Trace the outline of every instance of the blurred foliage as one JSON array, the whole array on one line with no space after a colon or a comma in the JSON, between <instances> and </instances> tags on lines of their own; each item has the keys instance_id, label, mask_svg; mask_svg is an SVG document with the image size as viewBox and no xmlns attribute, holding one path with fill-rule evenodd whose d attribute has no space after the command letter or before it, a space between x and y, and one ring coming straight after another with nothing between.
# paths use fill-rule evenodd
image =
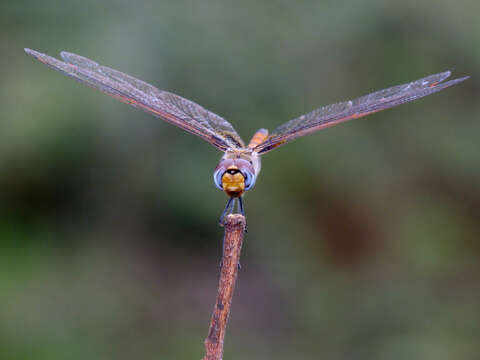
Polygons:
<instances>
[{"instance_id":1,"label":"blurred foliage","mask_svg":"<svg viewBox=\"0 0 480 360\"><path fill-rule=\"evenodd\" d=\"M479 351L480 253L480 175L479 148L480 8L479 1L272 1L100 1L4 1L0 5L1 84L0 88L0 359L18 360L29 359L200 359L216 290L222 233L216 222L227 198L214 187L211 176L220 154L205 142L51 71L22 52L26 46L55 56L61 50L76 52L193 100L230 120L246 140L259 127L270 128L317 107L449 69L457 76L472 75L471 80L423 100L320 132L266 155L258 185L245 196L249 226L226 344L225 359L477 359Z\"/></svg>"}]
</instances>

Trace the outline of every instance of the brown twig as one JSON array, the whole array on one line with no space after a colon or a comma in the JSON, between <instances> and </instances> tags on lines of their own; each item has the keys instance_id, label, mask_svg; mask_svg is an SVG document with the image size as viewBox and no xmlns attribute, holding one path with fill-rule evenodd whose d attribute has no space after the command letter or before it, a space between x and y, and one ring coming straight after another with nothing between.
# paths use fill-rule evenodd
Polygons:
<instances>
[{"instance_id":1,"label":"brown twig","mask_svg":"<svg viewBox=\"0 0 480 360\"><path fill-rule=\"evenodd\" d=\"M206 353L202 360L221 360L223 353L223 344L233 296L239 265L240 254L243 242L246 221L244 216L239 214L229 214L225 220L225 226L224 245L221 270L216 301L210 323L208 335L204 342Z\"/></svg>"}]
</instances>

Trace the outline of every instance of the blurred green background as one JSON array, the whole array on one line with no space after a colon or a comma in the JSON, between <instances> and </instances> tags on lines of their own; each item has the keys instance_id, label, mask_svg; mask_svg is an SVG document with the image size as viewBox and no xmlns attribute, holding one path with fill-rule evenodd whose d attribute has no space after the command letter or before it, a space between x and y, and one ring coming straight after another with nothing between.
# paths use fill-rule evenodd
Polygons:
<instances>
[{"instance_id":1,"label":"blurred green background","mask_svg":"<svg viewBox=\"0 0 480 360\"><path fill-rule=\"evenodd\" d=\"M480 3L476 1L273 1L92 1L6 1L0 4L1 81L0 86L0 360L107 359L200 359L216 292L223 231L216 222L227 198L213 186L212 173L221 154L202 140L50 70L22 52L25 46L55 56L62 50L78 53L200 103L229 120L246 140L260 127L271 128L322 105L344 100L449 69L457 76L472 75L472 79L422 100L316 133L264 156L262 174L245 199L249 227L226 340L225 359L478 359L480 327L480 172L479 153Z\"/></svg>"}]
</instances>

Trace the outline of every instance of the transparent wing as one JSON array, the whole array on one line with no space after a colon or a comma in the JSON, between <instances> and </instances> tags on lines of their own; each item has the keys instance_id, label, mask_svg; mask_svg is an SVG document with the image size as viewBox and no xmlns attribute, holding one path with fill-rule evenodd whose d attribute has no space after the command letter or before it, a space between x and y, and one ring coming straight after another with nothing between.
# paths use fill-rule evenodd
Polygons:
<instances>
[{"instance_id":1,"label":"transparent wing","mask_svg":"<svg viewBox=\"0 0 480 360\"><path fill-rule=\"evenodd\" d=\"M201 106L193 102L171 93L157 89L153 86L131 76L110 68L102 66L91 60L81 56L62 51L61 56L65 62L30 49L25 49L26 52L45 64L62 73L118 99L123 102L148 112L164 120L204 139L223 151L229 148L244 148L244 143L231 124L219 116L205 109Z\"/></svg>"},{"instance_id":2,"label":"transparent wing","mask_svg":"<svg viewBox=\"0 0 480 360\"><path fill-rule=\"evenodd\" d=\"M466 80L469 76L441 83L451 75L450 70L442 73L436 74L405 84L378 91L362 97L349 101L329 105L315 110L292 120L275 129L265 141L257 146L254 150L261 154L272 150L279 146L284 144L297 138L336 124L349 120L358 118L396 106L424 97Z\"/></svg>"}]
</instances>

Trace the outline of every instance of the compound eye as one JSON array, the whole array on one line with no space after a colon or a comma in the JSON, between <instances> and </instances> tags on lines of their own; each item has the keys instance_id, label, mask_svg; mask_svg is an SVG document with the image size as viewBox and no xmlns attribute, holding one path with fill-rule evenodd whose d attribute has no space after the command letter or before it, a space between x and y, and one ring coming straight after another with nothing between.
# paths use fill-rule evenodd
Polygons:
<instances>
[{"instance_id":1,"label":"compound eye","mask_svg":"<svg viewBox=\"0 0 480 360\"><path fill-rule=\"evenodd\" d=\"M245 190L249 190L250 189L254 186L256 178L254 174L253 174L248 170L243 170L242 173L244 177L245 181Z\"/></svg>"},{"instance_id":2,"label":"compound eye","mask_svg":"<svg viewBox=\"0 0 480 360\"><path fill-rule=\"evenodd\" d=\"M225 170L221 168L217 170L216 170L213 175L213 179L216 187L221 190L223 190L222 179L222 177L225 171L223 171Z\"/></svg>"}]
</instances>

